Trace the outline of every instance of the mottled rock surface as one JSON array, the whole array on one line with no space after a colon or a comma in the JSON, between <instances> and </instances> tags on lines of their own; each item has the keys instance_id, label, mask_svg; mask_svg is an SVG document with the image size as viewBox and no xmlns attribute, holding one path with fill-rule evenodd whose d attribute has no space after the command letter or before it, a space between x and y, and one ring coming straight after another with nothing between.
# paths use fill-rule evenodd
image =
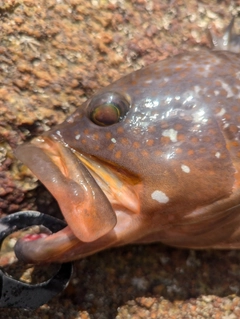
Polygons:
<instances>
[{"instance_id":1,"label":"mottled rock surface","mask_svg":"<svg viewBox=\"0 0 240 319\"><path fill-rule=\"evenodd\" d=\"M240 12L239 1L181 1L137 0L133 1L101 0L84 1L78 0L0 0L0 28L1 32L0 47L0 215L31 208L57 215L59 211L54 200L25 167L13 157L13 149L19 144L59 123L97 89L138 68L184 51L211 47L206 31L209 26L217 34L221 34L223 29L229 22L233 14ZM157 245L127 247L103 252L75 263L75 274L67 290L48 304L33 312L22 310L0 310L0 319L21 318L47 319L52 318L80 319L131 318L217 318L234 319L240 317L239 281L240 277L240 251L209 251L197 252L175 249Z\"/></svg>"}]
</instances>

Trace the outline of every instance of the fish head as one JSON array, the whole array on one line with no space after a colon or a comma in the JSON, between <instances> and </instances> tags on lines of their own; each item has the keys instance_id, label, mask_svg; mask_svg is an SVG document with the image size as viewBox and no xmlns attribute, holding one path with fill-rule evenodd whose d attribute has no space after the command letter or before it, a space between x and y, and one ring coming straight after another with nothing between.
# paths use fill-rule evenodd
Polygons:
<instances>
[{"instance_id":1,"label":"fish head","mask_svg":"<svg viewBox=\"0 0 240 319\"><path fill-rule=\"evenodd\" d=\"M64 254L56 253L56 260L75 259L104 248L128 243L139 242L143 238L164 232L182 221L184 217L202 207L208 207L213 203L231 194L235 171L226 144L225 138L220 129L219 120L211 103L217 106L221 97L214 97L214 101L201 94L209 76L203 67L212 66L211 53L194 53L165 60L132 73L99 91L83 104L64 122L30 143L19 147L16 151L17 157L24 162L45 185L57 200L68 225L65 236L61 230L62 240L70 248L64 248ZM49 242L59 247L60 235L53 235ZM46 255L50 260L57 250L50 245ZM40 244L39 250L44 250Z\"/></svg>"}]
</instances>

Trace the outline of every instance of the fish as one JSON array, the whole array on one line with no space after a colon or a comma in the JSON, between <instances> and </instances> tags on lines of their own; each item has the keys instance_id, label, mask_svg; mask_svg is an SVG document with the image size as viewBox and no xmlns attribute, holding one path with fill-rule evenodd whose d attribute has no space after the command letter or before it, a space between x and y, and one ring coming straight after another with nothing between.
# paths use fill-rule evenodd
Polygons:
<instances>
[{"instance_id":1,"label":"fish","mask_svg":"<svg viewBox=\"0 0 240 319\"><path fill-rule=\"evenodd\" d=\"M50 262L63 262L82 258L104 249L130 244L139 244L159 242L172 246L199 249L212 248L221 249L240 248L240 56L231 50L231 42L236 49L236 37L231 36L232 25L225 33L221 40L214 38L216 50L201 50L182 54L163 60L134 72L99 90L62 123L28 143L19 145L14 154L26 165L48 189L57 200L67 224L63 230L53 234L29 235L20 239L16 244L15 251L19 259L33 263Z\"/></svg>"}]
</instances>

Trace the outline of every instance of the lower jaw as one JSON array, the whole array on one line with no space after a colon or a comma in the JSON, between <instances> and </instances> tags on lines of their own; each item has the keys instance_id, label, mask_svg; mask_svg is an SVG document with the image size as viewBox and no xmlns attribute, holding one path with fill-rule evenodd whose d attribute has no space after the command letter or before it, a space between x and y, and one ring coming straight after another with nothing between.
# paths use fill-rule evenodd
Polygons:
<instances>
[{"instance_id":1,"label":"lower jaw","mask_svg":"<svg viewBox=\"0 0 240 319\"><path fill-rule=\"evenodd\" d=\"M139 216L133 215L125 211L118 211L116 213L118 220L116 225L113 229L103 236L94 241L86 243L79 240L72 232L68 226L59 232L49 235L47 237L25 242L24 237L16 243L15 249L18 259L28 263L46 263L55 262L60 263L80 259L106 249L109 248L121 246L139 241L149 230Z\"/></svg>"}]
</instances>

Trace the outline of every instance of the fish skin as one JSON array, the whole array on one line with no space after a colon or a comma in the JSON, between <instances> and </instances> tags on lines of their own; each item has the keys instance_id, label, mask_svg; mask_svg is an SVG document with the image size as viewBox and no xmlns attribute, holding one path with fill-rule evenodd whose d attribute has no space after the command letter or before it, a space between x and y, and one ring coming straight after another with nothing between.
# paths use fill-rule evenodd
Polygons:
<instances>
[{"instance_id":1,"label":"fish skin","mask_svg":"<svg viewBox=\"0 0 240 319\"><path fill-rule=\"evenodd\" d=\"M227 51L212 51L204 50L179 55L151 65L128 75L99 91L81 106L64 122L30 143L19 147L16 151L16 156L27 165L46 186L58 201L68 225L67 229L43 239L25 243L23 238L18 246L24 259L32 262L63 261L77 259L106 248L131 243L142 243L159 241L174 246L192 248L239 248L240 236L240 191L239 187L240 137L240 55ZM114 124L103 126L93 120L93 112L107 101L120 106L122 113ZM62 251L59 243L66 246Z\"/></svg>"}]
</instances>

